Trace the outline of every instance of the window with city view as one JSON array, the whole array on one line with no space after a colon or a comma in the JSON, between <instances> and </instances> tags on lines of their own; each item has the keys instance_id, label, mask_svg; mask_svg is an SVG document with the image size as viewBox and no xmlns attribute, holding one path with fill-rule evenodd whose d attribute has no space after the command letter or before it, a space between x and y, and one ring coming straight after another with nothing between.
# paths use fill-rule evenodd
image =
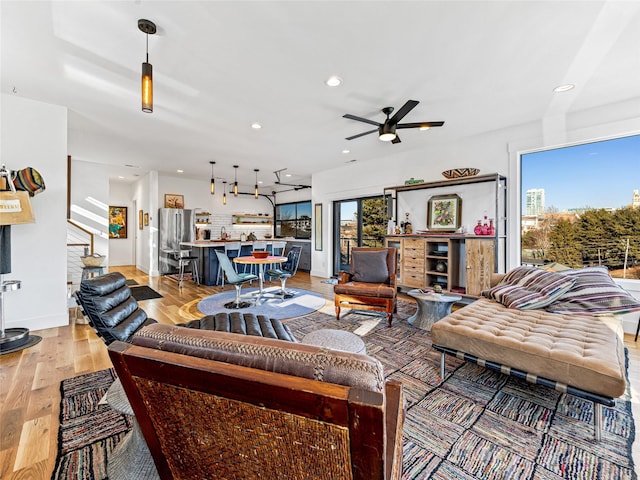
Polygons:
<instances>
[{"instance_id":1,"label":"window with city view","mask_svg":"<svg viewBox=\"0 0 640 480\"><path fill-rule=\"evenodd\" d=\"M293 237L299 239L311 239L311 201L293 203L276 205L275 228L275 235L278 237Z\"/></svg>"},{"instance_id":2,"label":"window with city view","mask_svg":"<svg viewBox=\"0 0 640 480\"><path fill-rule=\"evenodd\" d=\"M595 265L605 265L614 277L640 279L640 134L620 138L525 154L521 156L521 263L531 265L558 264L557 268L576 268Z\"/></svg>"}]
</instances>

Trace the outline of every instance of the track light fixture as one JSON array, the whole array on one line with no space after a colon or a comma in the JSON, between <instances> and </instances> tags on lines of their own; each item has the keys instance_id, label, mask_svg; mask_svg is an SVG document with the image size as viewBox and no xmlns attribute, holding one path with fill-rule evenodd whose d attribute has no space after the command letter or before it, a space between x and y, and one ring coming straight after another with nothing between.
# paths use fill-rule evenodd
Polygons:
<instances>
[{"instance_id":1,"label":"track light fixture","mask_svg":"<svg viewBox=\"0 0 640 480\"><path fill-rule=\"evenodd\" d=\"M211 161L209 162L211 165L211 172L210 187L210 191L211 195L214 195L215 193L215 187L214 166L216 162L215 161Z\"/></svg>"},{"instance_id":2,"label":"track light fixture","mask_svg":"<svg viewBox=\"0 0 640 480\"><path fill-rule=\"evenodd\" d=\"M224 192L223 195L223 205L225 205L227 204L226 187L227 182L225 181L223 181Z\"/></svg>"},{"instance_id":3,"label":"track light fixture","mask_svg":"<svg viewBox=\"0 0 640 480\"><path fill-rule=\"evenodd\" d=\"M257 200L259 198L259 194L258 181L257 175L259 171L259 169L254 169L256 180L255 178L254 196Z\"/></svg>"},{"instance_id":4,"label":"track light fixture","mask_svg":"<svg viewBox=\"0 0 640 480\"><path fill-rule=\"evenodd\" d=\"M141 80L142 100L142 111L148 113L153 113L153 91L152 66L149 62L148 47L148 36L156 33L157 29L155 24L149 20L143 19L138 19L138 27L142 32L146 34L146 61L142 63L142 76Z\"/></svg>"},{"instance_id":5,"label":"track light fixture","mask_svg":"<svg viewBox=\"0 0 640 480\"><path fill-rule=\"evenodd\" d=\"M237 173L238 165L234 165L235 172L234 173L235 176L233 188L233 192L234 196L238 196L238 190Z\"/></svg>"}]
</instances>

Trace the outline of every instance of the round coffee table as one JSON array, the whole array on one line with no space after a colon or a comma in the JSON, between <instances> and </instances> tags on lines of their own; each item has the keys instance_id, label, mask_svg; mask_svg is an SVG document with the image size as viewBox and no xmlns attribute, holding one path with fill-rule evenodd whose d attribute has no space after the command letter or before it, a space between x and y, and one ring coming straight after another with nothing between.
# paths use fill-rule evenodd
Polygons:
<instances>
[{"instance_id":1,"label":"round coffee table","mask_svg":"<svg viewBox=\"0 0 640 480\"><path fill-rule=\"evenodd\" d=\"M407 292L408 295L416 299L417 306L417 310L415 314L407 319L408 322L416 327L430 331L432 325L439 320L450 314L453 303L460 301L463 297L456 295L452 295L429 293L424 293L420 290L414 289Z\"/></svg>"}]
</instances>

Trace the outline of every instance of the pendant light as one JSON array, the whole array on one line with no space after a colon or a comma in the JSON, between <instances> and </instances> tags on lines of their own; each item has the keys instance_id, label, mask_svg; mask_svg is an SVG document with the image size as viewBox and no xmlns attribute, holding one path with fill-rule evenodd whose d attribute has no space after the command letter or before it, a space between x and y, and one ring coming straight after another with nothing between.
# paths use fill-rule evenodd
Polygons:
<instances>
[{"instance_id":1,"label":"pendant light","mask_svg":"<svg viewBox=\"0 0 640 480\"><path fill-rule=\"evenodd\" d=\"M225 181L223 181L224 192L223 195L223 205L225 205L227 204L226 187L227 182Z\"/></svg>"},{"instance_id":2,"label":"pendant light","mask_svg":"<svg viewBox=\"0 0 640 480\"><path fill-rule=\"evenodd\" d=\"M214 169L215 161L211 161L209 162L211 165L211 174L210 187L210 191L211 195L214 195L215 193L215 186Z\"/></svg>"},{"instance_id":3,"label":"pendant light","mask_svg":"<svg viewBox=\"0 0 640 480\"><path fill-rule=\"evenodd\" d=\"M238 196L238 188L237 175L237 171L238 165L234 165L235 173L235 179L233 187L233 192L234 196Z\"/></svg>"},{"instance_id":4,"label":"pendant light","mask_svg":"<svg viewBox=\"0 0 640 480\"><path fill-rule=\"evenodd\" d=\"M259 194L258 181L257 175L259 171L259 169L254 169L256 180L255 178L254 196L257 200L259 198Z\"/></svg>"},{"instance_id":5,"label":"pendant light","mask_svg":"<svg viewBox=\"0 0 640 480\"><path fill-rule=\"evenodd\" d=\"M156 33L156 25L151 21L144 19L138 19L138 27L142 32L146 34L146 61L142 63L142 111L146 113L153 113L153 91L152 66L149 62L148 49L148 36Z\"/></svg>"}]
</instances>

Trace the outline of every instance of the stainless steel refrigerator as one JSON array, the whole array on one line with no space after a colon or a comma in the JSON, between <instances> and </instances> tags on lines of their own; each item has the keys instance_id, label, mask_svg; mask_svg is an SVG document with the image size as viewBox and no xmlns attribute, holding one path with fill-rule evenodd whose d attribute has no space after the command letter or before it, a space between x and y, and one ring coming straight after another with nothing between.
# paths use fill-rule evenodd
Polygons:
<instances>
[{"instance_id":1,"label":"stainless steel refrigerator","mask_svg":"<svg viewBox=\"0 0 640 480\"><path fill-rule=\"evenodd\" d=\"M180 242L193 242L195 238L195 218L194 211L181 209L161 208L159 211L159 270L162 275L169 274L178 273L178 253L181 248ZM182 247L182 249L188 249L188 247Z\"/></svg>"}]
</instances>

